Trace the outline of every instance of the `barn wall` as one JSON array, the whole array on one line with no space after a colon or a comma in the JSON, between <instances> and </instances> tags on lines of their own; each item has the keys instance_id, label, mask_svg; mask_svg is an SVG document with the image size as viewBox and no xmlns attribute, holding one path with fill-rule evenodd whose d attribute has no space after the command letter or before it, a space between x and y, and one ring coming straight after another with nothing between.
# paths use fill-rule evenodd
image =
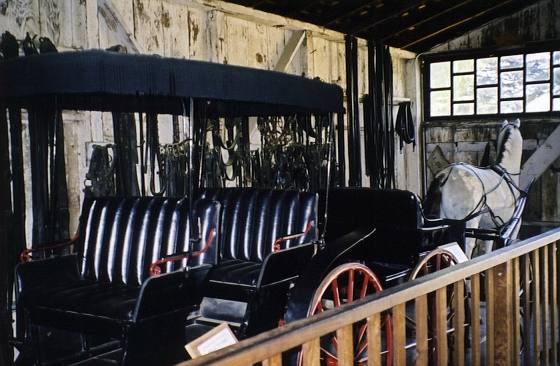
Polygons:
<instances>
[{"instance_id":1,"label":"barn wall","mask_svg":"<svg viewBox=\"0 0 560 366\"><path fill-rule=\"evenodd\" d=\"M432 52L449 51L476 48L509 47L519 47L528 42L560 39L560 2L553 0L543 0L517 13L493 21L477 29L434 48ZM428 161L436 146L440 146L446 159L451 162L461 161L479 165L488 140L494 142L500 121L481 121L457 122L452 120L442 122L425 124L425 154ZM524 218L529 221L545 221L560 222L560 160L558 160L533 185ZM558 126L559 118L542 120L528 117L521 118L524 141L523 162L542 145L553 130ZM433 176L428 163L426 170L426 179L429 183Z\"/></svg>"},{"instance_id":2,"label":"barn wall","mask_svg":"<svg viewBox=\"0 0 560 366\"><path fill-rule=\"evenodd\" d=\"M0 0L0 31L9 30L21 41L27 33L50 37L61 51L109 47L116 44L125 44L131 53L136 52L246 66L262 69L273 69L288 42L294 33L303 29L306 33L304 41L285 72L338 84L344 88L346 83L344 35L305 23L219 1L189 0ZM112 120L110 113L88 112L69 112L64 115L71 223L71 230L76 229L85 176L92 144L113 141ZM416 91L408 86L416 86L416 69L414 65L414 54L393 50L395 97L416 101ZM397 152L397 181L399 186L419 192L418 153L407 147L402 153ZM364 40L359 40L359 91L361 97L367 90L367 48ZM26 165L27 223L29 228L31 215L30 166ZM162 132L162 139L170 138L170 127ZM364 184L370 181L364 176Z\"/></svg>"}]
</instances>

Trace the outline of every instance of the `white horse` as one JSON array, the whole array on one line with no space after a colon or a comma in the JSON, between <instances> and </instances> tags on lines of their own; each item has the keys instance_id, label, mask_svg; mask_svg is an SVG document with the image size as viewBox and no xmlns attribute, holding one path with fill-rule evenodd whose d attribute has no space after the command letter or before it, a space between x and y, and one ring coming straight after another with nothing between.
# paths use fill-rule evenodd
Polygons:
<instances>
[{"instance_id":1,"label":"white horse","mask_svg":"<svg viewBox=\"0 0 560 366\"><path fill-rule=\"evenodd\" d=\"M461 220L466 220L466 228L497 229L512 218L520 192L518 188L523 139L519 129L521 122L517 119L513 122L504 121L498 134L496 165L484 168L462 163L451 164L436 174L426 197L426 206L428 213L440 217ZM471 259L476 243L476 239L468 238L465 244L466 255ZM487 253L492 250L492 241L484 241L484 251ZM513 234L516 236L519 226Z\"/></svg>"}]
</instances>

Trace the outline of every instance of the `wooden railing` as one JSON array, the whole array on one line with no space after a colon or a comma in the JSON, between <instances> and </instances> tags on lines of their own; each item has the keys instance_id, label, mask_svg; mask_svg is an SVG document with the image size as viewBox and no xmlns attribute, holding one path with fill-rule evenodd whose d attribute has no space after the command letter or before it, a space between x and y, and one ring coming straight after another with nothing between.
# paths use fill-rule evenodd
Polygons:
<instances>
[{"instance_id":1,"label":"wooden railing","mask_svg":"<svg viewBox=\"0 0 560 366\"><path fill-rule=\"evenodd\" d=\"M181 364L185 366L211 365L244 366L261 362L269 366L291 364L294 360L303 365L319 365L325 344L320 338L336 336L336 353L338 365L355 365L356 361L353 349L357 322L367 324L368 358L364 365L387 365L384 317L390 314L392 350L390 357L393 365L413 364L418 365L448 365L450 360L454 365L519 365L558 364L559 333L558 304L558 250L556 241L560 240L560 227L494 252L420 278L324 313L272 330L200 358Z\"/></svg>"}]
</instances>

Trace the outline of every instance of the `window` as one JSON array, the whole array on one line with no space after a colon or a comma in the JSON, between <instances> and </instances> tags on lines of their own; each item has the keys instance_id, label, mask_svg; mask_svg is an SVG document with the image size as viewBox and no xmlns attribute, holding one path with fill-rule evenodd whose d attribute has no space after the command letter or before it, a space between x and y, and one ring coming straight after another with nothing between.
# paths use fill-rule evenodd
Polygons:
<instances>
[{"instance_id":1,"label":"window","mask_svg":"<svg viewBox=\"0 0 560 366\"><path fill-rule=\"evenodd\" d=\"M512 51L492 54L477 52L475 57L467 57L465 53L461 55L426 55L426 118L435 118L458 116L490 116L525 113L536 113L560 111L560 51L542 51L536 52L519 52ZM560 50L560 46L554 47Z\"/></svg>"}]
</instances>

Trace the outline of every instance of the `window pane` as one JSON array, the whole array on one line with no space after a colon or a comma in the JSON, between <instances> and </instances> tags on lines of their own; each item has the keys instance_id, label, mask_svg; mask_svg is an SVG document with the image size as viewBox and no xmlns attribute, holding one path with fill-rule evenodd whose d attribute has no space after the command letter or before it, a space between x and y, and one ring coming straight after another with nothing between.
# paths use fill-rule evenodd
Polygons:
<instances>
[{"instance_id":1,"label":"window pane","mask_svg":"<svg viewBox=\"0 0 560 366\"><path fill-rule=\"evenodd\" d=\"M518 113L523 112L523 101L521 100L518 100L514 101L505 101L501 102L500 106L501 110L501 113Z\"/></svg>"},{"instance_id":2,"label":"window pane","mask_svg":"<svg viewBox=\"0 0 560 366\"><path fill-rule=\"evenodd\" d=\"M560 98L554 98L553 101L553 111L560 111Z\"/></svg>"},{"instance_id":3,"label":"window pane","mask_svg":"<svg viewBox=\"0 0 560 366\"><path fill-rule=\"evenodd\" d=\"M473 58L468 60L464 60L454 61L453 64L453 72L455 73L470 72L474 72L474 62Z\"/></svg>"},{"instance_id":4,"label":"window pane","mask_svg":"<svg viewBox=\"0 0 560 366\"><path fill-rule=\"evenodd\" d=\"M473 115L474 113L474 103L455 103L453 107L453 114L456 115Z\"/></svg>"},{"instance_id":5,"label":"window pane","mask_svg":"<svg viewBox=\"0 0 560 366\"><path fill-rule=\"evenodd\" d=\"M553 94L556 95L560 95L560 68L553 68L554 71L553 76L554 74L553 83Z\"/></svg>"},{"instance_id":6,"label":"window pane","mask_svg":"<svg viewBox=\"0 0 560 366\"><path fill-rule=\"evenodd\" d=\"M511 56L505 56L501 57L500 62L500 67L503 69L519 68L523 67L523 55L513 55Z\"/></svg>"},{"instance_id":7,"label":"window pane","mask_svg":"<svg viewBox=\"0 0 560 366\"><path fill-rule=\"evenodd\" d=\"M559 51L555 51L553 54L553 64L556 65L560 65L560 53Z\"/></svg>"},{"instance_id":8,"label":"window pane","mask_svg":"<svg viewBox=\"0 0 560 366\"><path fill-rule=\"evenodd\" d=\"M542 84L526 85L526 112L538 112L549 111L550 107L550 86L547 82L546 84Z\"/></svg>"},{"instance_id":9,"label":"window pane","mask_svg":"<svg viewBox=\"0 0 560 366\"><path fill-rule=\"evenodd\" d=\"M453 97L454 101L463 101L474 100L474 75L462 75L458 76L454 76L453 93Z\"/></svg>"},{"instance_id":10,"label":"window pane","mask_svg":"<svg viewBox=\"0 0 560 366\"><path fill-rule=\"evenodd\" d=\"M549 80L550 74L550 52L541 52L543 53L526 54L526 80L530 82L535 81L540 81Z\"/></svg>"},{"instance_id":11,"label":"window pane","mask_svg":"<svg viewBox=\"0 0 560 366\"><path fill-rule=\"evenodd\" d=\"M500 87L501 85L500 96L502 98L506 98L523 97L523 71L512 71L508 72L502 72L501 74Z\"/></svg>"},{"instance_id":12,"label":"window pane","mask_svg":"<svg viewBox=\"0 0 560 366\"><path fill-rule=\"evenodd\" d=\"M430 93L430 112L431 116L450 116L451 93L448 89L443 91L434 91Z\"/></svg>"},{"instance_id":13,"label":"window pane","mask_svg":"<svg viewBox=\"0 0 560 366\"><path fill-rule=\"evenodd\" d=\"M430 88L441 88L450 87L450 62L439 62L430 64Z\"/></svg>"},{"instance_id":14,"label":"window pane","mask_svg":"<svg viewBox=\"0 0 560 366\"><path fill-rule=\"evenodd\" d=\"M477 89L477 114L494 114L498 112L497 107L497 90L496 86L491 88L481 88Z\"/></svg>"},{"instance_id":15,"label":"window pane","mask_svg":"<svg viewBox=\"0 0 560 366\"><path fill-rule=\"evenodd\" d=\"M491 58L477 59L477 73L476 71L477 79L477 85L482 85L497 84L498 75L497 68L497 57Z\"/></svg>"}]
</instances>

